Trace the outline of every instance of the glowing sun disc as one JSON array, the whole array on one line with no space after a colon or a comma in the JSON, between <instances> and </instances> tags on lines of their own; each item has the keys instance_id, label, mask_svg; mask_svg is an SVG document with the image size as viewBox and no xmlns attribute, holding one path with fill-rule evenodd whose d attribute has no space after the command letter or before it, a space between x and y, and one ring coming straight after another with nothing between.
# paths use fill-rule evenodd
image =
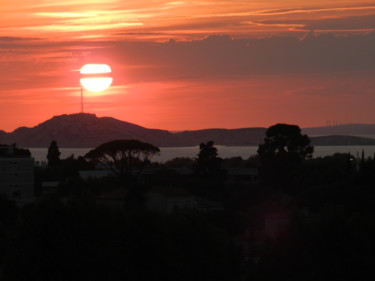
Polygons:
<instances>
[{"instance_id":1,"label":"glowing sun disc","mask_svg":"<svg viewBox=\"0 0 375 281\"><path fill-rule=\"evenodd\" d=\"M112 77L108 77L108 74L111 73L111 69L108 65L104 64L86 64L81 68L80 72L82 76L80 80L81 85L87 90L91 92L100 92L105 90L109 88L113 81Z\"/></svg>"},{"instance_id":2,"label":"glowing sun disc","mask_svg":"<svg viewBox=\"0 0 375 281\"><path fill-rule=\"evenodd\" d=\"M108 65L104 64L87 64L83 66L80 71L81 74L92 74L107 73L111 73L111 69Z\"/></svg>"},{"instance_id":3,"label":"glowing sun disc","mask_svg":"<svg viewBox=\"0 0 375 281\"><path fill-rule=\"evenodd\" d=\"M80 81L81 85L87 90L93 92L100 92L105 90L109 88L112 83L113 79L109 77L97 77L93 78L81 78Z\"/></svg>"}]
</instances>

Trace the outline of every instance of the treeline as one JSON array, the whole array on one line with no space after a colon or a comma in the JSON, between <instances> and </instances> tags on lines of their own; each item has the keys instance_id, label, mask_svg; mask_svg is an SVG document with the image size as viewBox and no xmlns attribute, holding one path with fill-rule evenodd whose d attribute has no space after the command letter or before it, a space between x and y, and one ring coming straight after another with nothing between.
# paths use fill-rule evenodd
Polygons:
<instances>
[{"instance_id":1,"label":"treeline","mask_svg":"<svg viewBox=\"0 0 375 281\"><path fill-rule=\"evenodd\" d=\"M18 219L8 226L8 230L14 233L2 233L1 258L3 280L148 280L152 279L163 280L221 280L238 279L240 274L241 254L238 248L228 242L229 238L204 215L194 212L176 212L167 216L141 209L114 211L97 206L94 201L82 195L66 202L56 197L42 200L37 203L22 210L18 215Z\"/></svg>"},{"instance_id":2,"label":"treeline","mask_svg":"<svg viewBox=\"0 0 375 281\"><path fill-rule=\"evenodd\" d=\"M302 134L298 126L278 124L267 129L265 140L259 147L258 154L248 159L237 158L221 159L213 142L201 143L195 159L177 158L162 164L152 162L151 153L157 153L157 148L135 142L111 143L89 153L88 157L60 159L55 144L51 147L48 168L37 167L36 181L49 180L62 181L53 195L44 196L40 186L38 199L34 204L19 209L3 196L0 201L0 264L3 280L144 280L148 279L217 280L255 280L259 281L290 280L368 280L374 277L375 223L375 159L363 157L358 159L349 154L337 154L321 158L312 158L313 150L308 137ZM196 198L216 203L215 208L211 210L189 208L176 210L170 213L162 213L146 209L148 194L155 186L182 189ZM112 190L126 190L121 208L111 209L98 204L98 197ZM87 180L80 179L78 170L93 169L99 166L118 171L116 176ZM232 178L228 170L250 168L259 171L259 178L255 181ZM148 167L154 170L141 177L139 171ZM125 157L127 166L120 166L124 160L118 155ZM138 154L131 154L135 148Z\"/></svg>"}]
</instances>

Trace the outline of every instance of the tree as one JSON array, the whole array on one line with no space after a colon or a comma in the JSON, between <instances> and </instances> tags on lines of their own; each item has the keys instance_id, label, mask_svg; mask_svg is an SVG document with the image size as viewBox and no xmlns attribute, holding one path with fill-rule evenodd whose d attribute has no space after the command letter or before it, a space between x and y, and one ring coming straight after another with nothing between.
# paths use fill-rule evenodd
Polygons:
<instances>
[{"instance_id":1,"label":"tree","mask_svg":"<svg viewBox=\"0 0 375 281\"><path fill-rule=\"evenodd\" d=\"M198 153L197 166L197 172L202 175L211 175L216 174L221 171L221 158L218 157L218 153L213 141L208 141L210 142L200 144L200 152Z\"/></svg>"},{"instance_id":2,"label":"tree","mask_svg":"<svg viewBox=\"0 0 375 281\"><path fill-rule=\"evenodd\" d=\"M48 149L47 160L48 158L48 165L51 166L56 166L60 161L60 157L61 153L60 152L56 141L54 140L53 140L50 145Z\"/></svg>"},{"instance_id":3,"label":"tree","mask_svg":"<svg viewBox=\"0 0 375 281\"><path fill-rule=\"evenodd\" d=\"M279 159L286 159L290 160L294 162L298 162L304 159L311 157L313 152L313 148L310 144L310 140L308 136L301 134L301 129L296 125L281 124L277 124L268 128L266 132L266 136L264 140L264 144L260 144L258 149L258 153L262 160L263 161L270 159L272 160Z\"/></svg>"},{"instance_id":4,"label":"tree","mask_svg":"<svg viewBox=\"0 0 375 281\"><path fill-rule=\"evenodd\" d=\"M260 158L263 172L263 179L270 180L275 183L282 184L289 178L291 173L298 165L303 160L312 157L313 150L313 146L311 146L309 136L301 134L301 130L297 125L281 124L277 124L268 128L266 132L266 136L263 144L260 144L257 152Z\"/></svg>"},{"instance_id":5,"label":"tree","mask_svg":"<svg viewBox=\"0 0 375 281\"><path fill-rule=\"evenodd\" d=\"M84 157L100 165L105 168L109 169L118 176L122 176L133 177L140 174L145 166L150 163L150 161L154 155L160 152L159 148L151 144L142 142L137 140L117 140L105 143L90 151Z\"/></svg>"}]
</instances>

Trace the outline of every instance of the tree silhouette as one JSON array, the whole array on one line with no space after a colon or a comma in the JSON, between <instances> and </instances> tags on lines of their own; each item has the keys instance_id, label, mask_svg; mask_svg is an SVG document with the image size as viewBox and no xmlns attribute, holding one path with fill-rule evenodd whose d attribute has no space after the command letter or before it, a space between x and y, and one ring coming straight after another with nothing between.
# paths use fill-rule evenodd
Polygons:
<instances>
[{"instance_id":1,"label":"tree silhouette","mask_svg":"<svg viewBox=\"0 0 375 281\"><path fill-rule=\"evenodd\" d=\"M48 165L51 166L56 166L60 161L60 157L61 153L60 152L56 141L54 140L53 140L50 145L48 149L47 160L48 158Z\"/></svg>"},{"instance_id":2,"label":"tree silhouette","mask_svg":"<svg viewBox=\"0 0 375 281\"><path fill-rule=\"evenodd\" d=\"M304 159L312 157L313 150L313 146L311 146L309 136L301 134L301 130L297 125L281 124L277 124L268 128L266 132L266 136L263 144L260 144L257 152L260 158L262 166L262 178L268 182L272 182L278 184L282 184L286 182L294 168Z\"/></svg>"},{"instance_id":3,"label":"tree silhouette","mask_svg":"<svg viewBox=\"0 0 375 281\"><path fill-rule=\"evenodd\" d=\"M213 141L208 141L210 142L200 144L200 150L198 154L197 165L197 170L198 174L205 175L210 175L218 173L221 169L221 158L218 157L218 153Z\"/></svg>"},{"instance_id":4,"label":"tree silhouette","mask_svg":"<svg viewBox=\"0 0 375 281\"><path fill-rule=\"evenodd\" d=\"M90 151L84 157L110 170L116 175L121 176L133 177L139 175L147 164L149 164L152 157L160 152L159 148L151 144L142 142L137 140L117 140L105 143Z\"/></svg>"}]
</instances>

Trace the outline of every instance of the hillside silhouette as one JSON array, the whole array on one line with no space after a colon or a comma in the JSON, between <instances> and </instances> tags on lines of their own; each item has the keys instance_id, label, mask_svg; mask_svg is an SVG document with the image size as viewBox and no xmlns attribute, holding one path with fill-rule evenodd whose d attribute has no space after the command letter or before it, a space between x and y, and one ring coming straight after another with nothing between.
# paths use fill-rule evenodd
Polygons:
<instances>
[{"instance_id":1,"label":"hillside silhouette","mask_svg":"<svg viewBox=\"0 0 375 281\"><path fill-rule=\"evenodd\" d=\"M29 147L47 147L52 139L56 140L61 147L93 147L107 141L118 139L137 139L159 145L171 145L174 135L167 131L163 130L147 129L137 125L122 121L109 117L103 117L99 118L93 114L83 113L56 116L32 128L21 127L10 133L4 134L0 137L1 143L16 143L20 146Z\"/></svg>"},{"instance_id":2,"label":"hillside silhouette","mask_svg":"<svg viewBox=\"0 0 375 281\"><path fill-rule=\"evenodd\" d=\"M323 127L319 127L303 128L302 131L304 134L308 134L310 136L315 136L338 135L342 135L363 136L374 137L375 135L375 124L343 124L339 125L329 126Z\"/></svg>"},{"instance_id":3,"label":"hillside silhouette","mask_svg":"<svg viewBox=\"0 0 375 281\"><path fill-rule=\"evenodd\" d=\"M256 146L263 141L267 128L214 129L183 131L174 133L166 130L155 129L151 129L110 117L98 117L94 114L84 113L79 113L75 114L66 114L54 117L36 126L30 128L26 127L21 127L9 133L0 130L0 143L15 143L22 147L46 147L50 144L51 140L56 140L60 147L95 147L105 142L120 139L135 139L153 144L160 147L173 147L196 146L203 142L210 140L214 141L216 145L239 146ZM375 145L375 141L372 137L375 133L375 125L344 125L328 127L312 128L303 129L303 133L310 135L313 145ZM368 136L367 138L359 137L354 137L355 135Z\"/></svg>"},{"instance_id":4,"label":"hillside silhouette","mask_svg":"<svg viewBox=\"0 0 375 281\"><path fill-rule=\"evenodd\" d=\"M141 126L109 117L98 117L94 114L82 113L56 116L32 128L25 127L21 127L10 133L0 132L0 143L16 143L20 146L27 147L47 147L52 139L57 141L60 147L94 147L108 141L119 139L135 139L164 147L195 146L208 139L212 139L219 145L258 145L262 140L264 136L265 128L256 128L229 130L225 129L212 129L196 131L188 131L173 133L166 130L152 129L145 128Z\"/></svg>"}]
</instances>

